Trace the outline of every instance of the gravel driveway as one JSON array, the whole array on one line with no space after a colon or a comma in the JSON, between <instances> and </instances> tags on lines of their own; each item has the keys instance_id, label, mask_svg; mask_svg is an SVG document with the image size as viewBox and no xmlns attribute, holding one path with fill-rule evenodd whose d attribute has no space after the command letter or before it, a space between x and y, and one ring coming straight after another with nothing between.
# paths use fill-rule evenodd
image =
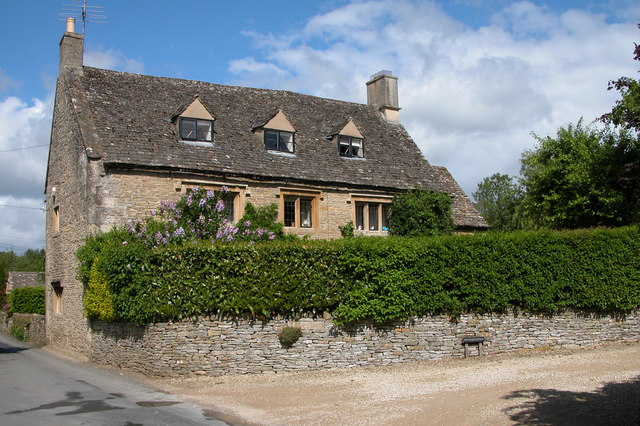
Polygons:
<instances>
[{"instance_id":1,"label":"gravel driveway","mask_svg":"<svg viewBox=\"0 0 640 426\"><path fill-rule=\"evenodd\" d=\"M640 343L608 345L592 348L532 350L481 357L458 358L381 367L271 375L204 377L181 379L150 379L151 385L209 407L231 424L303 425L323 424L342 425L480 425L523 424L566 425L640 424Z\"/></svg>"}]
</instances>

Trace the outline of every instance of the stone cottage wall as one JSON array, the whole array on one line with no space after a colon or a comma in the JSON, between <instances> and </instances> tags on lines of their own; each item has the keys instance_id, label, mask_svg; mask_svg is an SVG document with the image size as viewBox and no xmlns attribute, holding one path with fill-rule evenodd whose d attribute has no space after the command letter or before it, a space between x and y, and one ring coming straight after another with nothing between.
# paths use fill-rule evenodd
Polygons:
<instances>
[{"instance_id":1,"label":"stone cottage wall","mask_svg":"<svg viewBox=\"0 0 640 426\"><path fill-rule=\"evenodd\" d=\"M9 316L5 311L0 311L0 333L10 335L13 324L18 324L24 326L26 341L34 345L40 346L46 344L45 316L37 314L19 314L15 313Z\"/></svg>"},{"instance_id":2,"label":"stone cottage wall","mask_svg":"<svg viewBox=\"0 0 640 426\"><path fill-rule=\"evenodd\" d=\"M640 317L637 312L621 318L566 312L551 317L525 314L485 315L464 315L455 323L446 316L433 316L418 318L388 326L375 328L367 324L339 328L330 319L304 319L293 321L279 319L264 323L203 320L198 322L158 323L144 327L98 322L93 323L92 360L157 376L221 375L234 374L279 373L300 370L313 370L385 365L396 363L463 356L462 338L471 335L485 337L484 353L489 354L521 349L560 346L571 347L595 345L607 342L640 340ZM278 332L285 326L301 327L303 336L289 349L283 348L278 339ZM471 348L470 353L476 355L478 350Z\"/></svg>"},{"instance_id":3,"label":"stone cottage wall","mask_svg":"<svg viewBox=\"0 0 640 426\"><path fill-rule=\"evenodd\" d=\"M295 233L305 237L329 239L341 237L338 227L355 220L355 205L352 198L379 200L381 196L388 196L388 193L372 190L356 190L344 187L332 186L289 184L276 181L260 181L238 178L222 178L217 176L180 173L167 173L117 169L107 172L101 183L101 202L99 206L101 229L106 231L129 220L147 217L151 210L157 210L161 201L170 200L177 201L188 188L198 185L213 188L218 188L224 185L230 188L232 192L239 194L240 201L237 206L237 214L241 216L245 203L250 202L257 206L273 204L280 205L282 193L305 195L316 198L313 228L286 228L284 232ZM369 231L367 235L387 235L387 231Z\"/></svg>"}]
</instances>

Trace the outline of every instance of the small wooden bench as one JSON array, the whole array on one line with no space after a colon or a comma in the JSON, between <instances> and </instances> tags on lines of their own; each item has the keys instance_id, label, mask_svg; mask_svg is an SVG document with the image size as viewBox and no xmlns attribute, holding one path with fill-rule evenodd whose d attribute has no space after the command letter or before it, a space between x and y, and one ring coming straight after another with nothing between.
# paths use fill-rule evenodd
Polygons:
<instances>
[{"instance_id":1,"label":"small wooden bench","mask_svg":"<svg viewBox=\"0 0 640 426\"><path fill-rule=\"evenodd\" d=\"M478 348L478 356L483 356L483 344L486 338L479 336L470 336L462 338L462 343L464 346L464 357L466 358L468 355L468 345L476 345Z\"/></svg>"}]
</instances>

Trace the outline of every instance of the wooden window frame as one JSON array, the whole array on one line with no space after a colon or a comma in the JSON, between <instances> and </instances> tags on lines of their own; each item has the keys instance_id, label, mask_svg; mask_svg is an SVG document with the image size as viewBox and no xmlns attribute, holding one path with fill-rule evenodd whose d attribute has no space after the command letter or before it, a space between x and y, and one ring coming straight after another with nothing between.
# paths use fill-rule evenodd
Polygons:
<instances>
[{"instance_id":1,"label":"wooden window frame","mask_svg":"<svg viewBox=\"0 0 640 426\"><path fill-rule=\"evenodd\" d=\"M320 192L310 191L311 192L299 191L281 191L280 195L279 216L279 221L284 224L285 229L310 230L314 230L318 229L319 223L319 201L321 196ZM307 202L310 209L309 216L310 222L309 226L305 226L302 217L302 212L303 202ZM287 203L293 201L294 211L294 217L293 221L287 221L288 213L285 211L287 207Z\"/></svg>"},{"instance_id":2,"label":"wooden window frame","mask_svg":"<svg viewBox=\"0 0 640 426\"><path fill-rule=\"evenodd\" d=\"M295 154L296 149L296 143L295 132L288 131L275 129L270 129L267 128L263 129L264 137L264 144L265 148L269 151L282 152L282 153ZM267 142L267 138L270 133L275 133L277 137L276 145L275 149L268 146ZM291 150L288 149L287 143L283 141L282 135L284 134L291 135Z\"/></svg>"},{"instance_id":3,"label":"wooden window frame","mask_svg":"<svg viewBox=\"0 0 640 426\"><path fill-rule=\"evenodd\" d=\"M359 137L338 134L338 152L341 157L352 158L365 158L364 147L364 139ZM360 141L360 155L354 155L353 150L353 144L354 140ZM342 145L348 146L347 152L343 153L341 147ZM343 143L343 140L346 140L346 143Z\"/></svg>"},{"instance_id":4,"label":"wooden window frame","mask_svg":"<svg viewBox=\"0 0 640 426\"><path fill-rule=\"evenodd\" d=\"M212 120L198 118L186 117L180 117L179 122L179 135L181 140L199 142L204 142L213 143L214 127L214 121ZM183 122L193 122L195 125L195 137L190 137L183 134ZM210 135L208 140L206 137L199 137L198 126L201 123L208 123L210 126Z\"/></svg>"},{"instance_id":5,"label":"wooden window frame","mask_svg":"<svg viewBox=\"0 0 640 426\"><path fill-rule=\"evenodd\" d=\"M351 200L354 206L353 213L353 223L357 232L367 233L371 232L378 233L384 233L388 232L388 223L389 209L392 203L392 198L372 198L358 197ZM377 223L374 226L370 223L375 214ZM376 208L375 212L371 211L372 208Z\"/></svg>"}]
</instances>

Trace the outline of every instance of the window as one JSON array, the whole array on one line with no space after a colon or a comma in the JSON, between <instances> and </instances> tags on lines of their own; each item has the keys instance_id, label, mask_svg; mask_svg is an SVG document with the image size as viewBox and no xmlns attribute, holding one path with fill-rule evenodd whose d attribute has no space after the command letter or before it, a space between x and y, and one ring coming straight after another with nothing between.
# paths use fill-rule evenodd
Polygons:
<instances>
[{"instance_id":1,"label":"window","mask_svg":"<svg viewBox=\"0 0 640 426\"><path fill-rule=\"evenodd\" d=\"M284 226L288 227L313 228L313 198L310 198L298 196L284 196Z\"/></svg>"},{"instance_id":2,"label":"window","mask_svg":"<svg viewBox=\"0 0 640 426\"><path fill-rule=\"evenodd\" d=\"M269 150L274 151L278 151L288 153L294 153L294 134L291 132L267 129L264 129L264 135L265 147Z\"/></svg>"},{"instance_id":3,"label":"window","mask_svg":"<svg viewBox=\"0 0 640 426\"><path fill-rule=\"evenodd\" d=\"M181 117L179 125L181 140L212 142L213 125L213 121L209 120Z\"/></svg>"},{"instance_id":4,"label":"window","mask_svg":"<svg viewBox=\"0 0 640 426\"><path fill-rule=\"evenodd\" d=\"M363 139L349 136L339 135L339 152L340 156L349 157L364 158L363 143Z\"/></svg>"},{"instance_id":5,"label":"window","mask_svg":"<svg viewBox=\"0 0 640 426\"><path fill-rule=\"evenodd\" d=\"M51 283L53 291L52 296L52 305L53 313L58 314L62 312L62 300L63 288L58 280Z\"/></svg>"},{"instance_id":6,"label":"window","mask_svg":"<svg viewBox=\"0 0 640 426\"><path fill-rule=\"evenodd\" d=\"M355 207L355 217L356 215L355 225L357 230L380 231L388 231L389 224L388 222L390 203L366 202L356 202Z\"/></svg>"},{"instance_id":7,"label":"window","mask_svg":"<svg viewBox=\"0 0 640 426\"><path fill-rule=\"evenodd\" d=\"M238 194L232 192L228 192L223 196L222 200L224 204L224 210L223 210L226 215L226 219L231 222L235 222L235 201Z\"/></svg>"},{"instance_id":8,"label":"window","mask_svg":"<svg viewBox=\"0 0 640 426\"><path fill-rule=\"evenodd\" d=\"M54 233L58 233L59 231L59 206L55 206L53 209L53 222L52 220L53 231Z\"/></svg>"}]
</instances>

